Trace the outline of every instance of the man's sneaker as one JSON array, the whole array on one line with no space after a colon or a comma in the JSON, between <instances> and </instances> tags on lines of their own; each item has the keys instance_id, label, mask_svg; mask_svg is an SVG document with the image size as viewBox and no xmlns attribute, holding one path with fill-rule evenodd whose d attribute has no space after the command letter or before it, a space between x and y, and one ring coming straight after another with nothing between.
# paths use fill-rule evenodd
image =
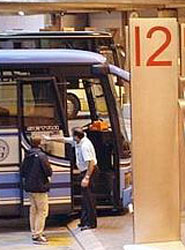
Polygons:
<instances>
[{"instance_id":1,"label":"man's sneaker","mask_svg":"<svg viewBox=\"0 0 185 250\"><path fill-rule=\"evenodd\" d=\"M39 237L38 235L32 235L32 240L33 240ZM46 235L44 234L46 233L42 233L42 235L40 235L47 239Z\"/></svg>"},{"instance_id":2,"label":"man's sneaker","mask_svg":"<svg viewBox=\"0 0 185 250\"><path fill-rule=\"evenodd\" d=\"M82 227L81 226L81 231L93 229L97 227L96 225L86 225Z\"/></svg>"},{"instance_id":3,"label":"man's sneaker","mask_svg":"<svg viewBox=\"0 0 185 250\"><path fill-rule=\"evenodd\" d=\"M33 243L36 244L43 245L47 245L48 243L47 239L43 236L38 236L37 238L33 238Z\"/></svg>"}]
</instances>

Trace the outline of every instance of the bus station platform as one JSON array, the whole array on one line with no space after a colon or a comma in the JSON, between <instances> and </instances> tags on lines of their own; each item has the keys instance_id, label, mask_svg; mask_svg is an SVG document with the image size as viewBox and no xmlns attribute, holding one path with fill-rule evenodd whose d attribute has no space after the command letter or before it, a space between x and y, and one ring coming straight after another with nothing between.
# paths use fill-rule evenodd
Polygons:
<instances>
[{"instance_id":1,"label":"bus station platform","mask_svg":"<svg viewBox=\"0 0 185 250\"><path fill-rule=\"evenodd\" d=\"M45 233L48 240L48 245L34 245L31 239L31 232L30 234L28 223L24 221L20 226L17 218L15 221L7 220L0 220L0 250L23 250L36 249L40 248L43 250L110 250L123 250L123 245L133 244L133 223L132 225L133 218L131 214L126 214L121 216L112 216L98 217L98 226L96 229L81 231L77 226L80 220L76 219L66 224L64 223L57 222L57 225L49 223L51 225L47 225Z\"/></svg>"},{"instance_id":2,"label":"bus station platform","mask_svg":"<svg viewBox=\"0 0 185 250\"><path fill-rule=\"evenodd\" d=\"M48 245L34 245L31 239L31 233L30 233L27 219L22 222L22 224L19 223L19 219L13 220L0 220L0 250L27 250L31 249L54 250L124 250L185 250L185 246L179 241L166 242L162 243L148 244L134 244L133 239L133 214L127 214L120 216L110 216L98 217L98 226L96 229L81 231L77 226L80 220L76 219L67 223L61 223L58 220L57 223L50 223L46 227L45 233L48 240Z\"/></svg>"}]
</instances>

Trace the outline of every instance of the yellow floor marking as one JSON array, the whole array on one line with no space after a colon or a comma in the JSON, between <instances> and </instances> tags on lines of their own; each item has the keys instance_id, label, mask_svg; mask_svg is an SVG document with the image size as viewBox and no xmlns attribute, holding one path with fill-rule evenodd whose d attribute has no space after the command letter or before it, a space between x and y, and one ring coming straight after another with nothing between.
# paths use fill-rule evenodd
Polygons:
<instances>
[{"instance_id":1,"label":"yellow floor marking","mask_svg":"<svg viewBox=\"0 0 185 250\"><path fill-rule=\"evenodd\" d=\"M69 246L73 244L74 240L68 233L60 232L61 233L56 233L49 236L47 236L48 241L48 245L53 246Z\"/></svg>"}]
</instances>

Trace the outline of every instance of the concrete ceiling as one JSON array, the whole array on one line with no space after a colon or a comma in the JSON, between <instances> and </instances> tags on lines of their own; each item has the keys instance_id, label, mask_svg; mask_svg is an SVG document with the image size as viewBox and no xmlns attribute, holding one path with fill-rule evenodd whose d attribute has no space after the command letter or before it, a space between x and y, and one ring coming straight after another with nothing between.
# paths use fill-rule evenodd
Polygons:
<instances>
[{"instance_id":1,"label":"concrete ceiling","mask_svg":"<svg viewBox=\"0 0 185 250\"><path fill-rule=\"evenodd\" d=\"M39 0L22 0L24 1L15 0L12 1L8 0L0 1L0 15L16 14L20 11L24 11L25 14L34 14L55 13L59 13L64 11L70 13L82 12L86 13L90 12L109 11L134 10L138 9L155 8L185 8L185 0L106 0L103 1L99 0L43 0L37 1Z\"/></svg>"}]
</instances>

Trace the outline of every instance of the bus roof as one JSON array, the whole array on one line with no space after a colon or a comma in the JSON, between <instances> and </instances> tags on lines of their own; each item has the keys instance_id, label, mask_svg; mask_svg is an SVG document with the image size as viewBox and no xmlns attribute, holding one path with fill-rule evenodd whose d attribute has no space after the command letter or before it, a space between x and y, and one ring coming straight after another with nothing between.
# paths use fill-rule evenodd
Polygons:
<instances>
[{"instance_id":1,"label":"bus roof","mask_svg":"<svg viewBox=\"0 0 185 250\"><path fill-rule=\"evenodd\" d=\"M112 37L111 33L107 32L99 31L95 32L97 31L32 31L18 30L20 31L14 30L10 30L8 31L0 32L0 39L7 38L19 37L24 38L29 38L33 37L36 38L51 37L55 36L63 38L69 37L74 38L74 37L83 38L94 38L101 37L108 38L112 38Z\"/></svg>"},{"instance_id":2,"label":"bus roof","mask_svg":"<svg viewBox=\"0 0 185 250\"><path fill-rule=\"evenodd\" d=\"M61 49L44 49L24 50L20 49L22 50L0 50L0 66L10 65L25 64L79 64L86 64L90 65L97 64L103 64L106 62L106 58L102 56L103 55L97 53L79 50Z\"/></svg>"}]
</instances>

